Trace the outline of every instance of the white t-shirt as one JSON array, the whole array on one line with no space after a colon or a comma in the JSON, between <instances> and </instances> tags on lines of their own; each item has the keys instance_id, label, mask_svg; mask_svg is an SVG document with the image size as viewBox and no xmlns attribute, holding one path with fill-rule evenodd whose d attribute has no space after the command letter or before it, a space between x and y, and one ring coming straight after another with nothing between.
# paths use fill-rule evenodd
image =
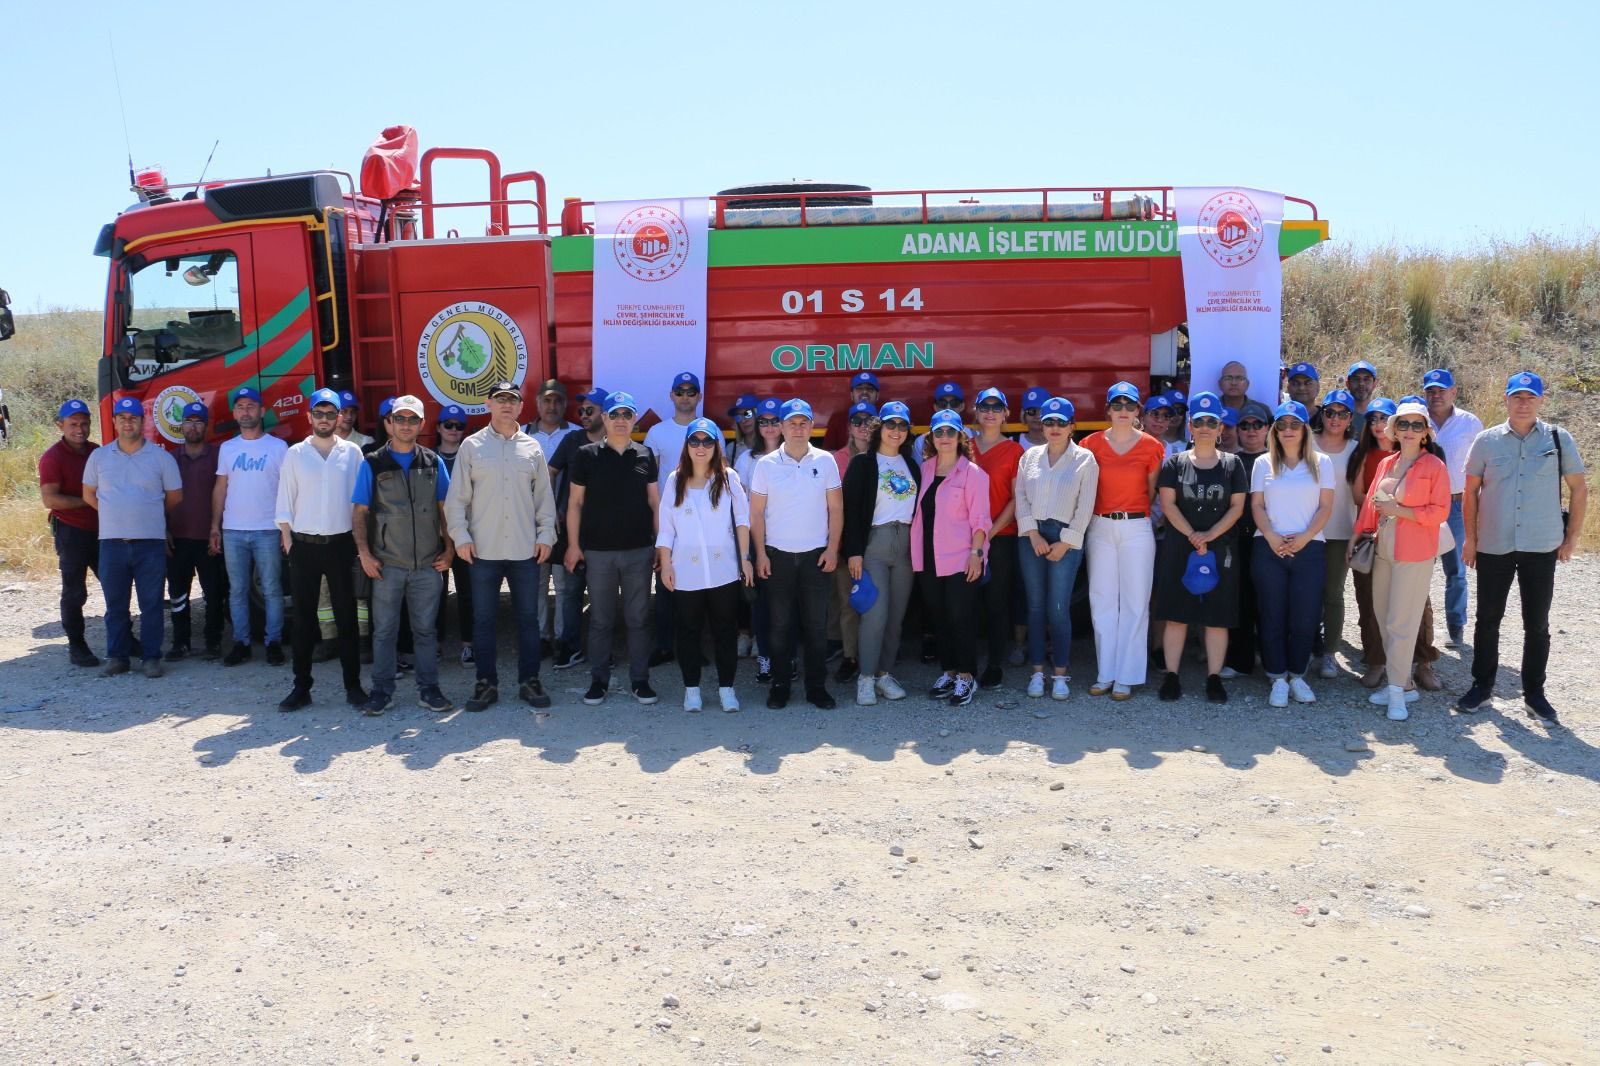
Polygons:
<instances>
[{"instance_id":1,"label":"white t-shirt","mask_svg":"<svg viewBox=\"0 0 1600 1066\"><path fill-rule=\"evenodd\" d=\"M1317 454L1318 475L1314 476L1305 462L1291 469L1287 466L1274 478L1269 455L1263 455L1253 464L1250 492L1263 492L1267 516L1274 532L1281 536L1293 536L1302 532L1309 526L1319 507L1321 490L1333 490L1333 462L1326 456ZM1319 531L1314 540L1326 540L1326 534ZM1259 528L1254 535L1263 536Z\"/></svg>"},{"instance_id":2,"label":"white t-shirt","mask_svg":"<svg viewBox=\"0 0 1600 1066\"><path fill-rule=\"evenodd\" d=\"M916 502L917 486L904 459L899 456L886 456L880 453L876 455L878 475L876 500L872 522L874 526L895 522L910 524L913 520Z\"/></svg>"},{"instance_id":3,"label":"white t-shirt","mask_svg":"<svg viewBox=\"0 0 1600 1066\"><path fill-rule=\"evenodd\" d=\"M797 462L783 447L764 455L754 464L751 492L765 495L765 537L767 546L794 553L826 547L828 540L827 492L842 487L837 464L831 453L809 445L805 456Z\"/></svg>"},{"instance_id":4,"label":"white t-shirt","mask_svg":"<svg viewBox=\"0 0 1600 1066\"><path fill-rule=\"evenodd\" d=\"M1352 537L1357 513L1350 484L1346 477L1348 463L1356 447L1355 440L1346 440L1342 450L1336 453L1323 452L1334 472L1334 498L1333 509L1323 532L1327 540L1347 540Z\"/></svg>"},{"instance_id":5,"label":"white t-shirt","mask_svg":"<svg viewBox=\"0 0 1600 1066\"><path fill-rule=\"evenodd\" d=\"M748 489L753 484L754 465L763 457L746 448L742 448L734 461L734 469L741 482Z\"/></svg>"},{"instance_id":6,"label":"white t-shirt","mask_svg":"<svg viewBox=\"0 0 1600 1066\"><path fill-rule=\"evenodd\" d=\"M669 418L657 423L647 431L643 443L655 454L658 465L658 488L665 497L667 475L678 468L688 429L687 424L680 424Z\"/></svg>"},{"instance_id":7,"label":"white t-shirt","mask_svg":"<svg viewBox=\"0 0 1600 1066\"><path fill-rule=\"evenodd\" d=\"M275 519L280 472L288 447L285 441L275 436L265 435L254 440L233 437L219 446L217 475L228 478L220 528L241 531L276 530Z\"/></svg>"}]
</instances>

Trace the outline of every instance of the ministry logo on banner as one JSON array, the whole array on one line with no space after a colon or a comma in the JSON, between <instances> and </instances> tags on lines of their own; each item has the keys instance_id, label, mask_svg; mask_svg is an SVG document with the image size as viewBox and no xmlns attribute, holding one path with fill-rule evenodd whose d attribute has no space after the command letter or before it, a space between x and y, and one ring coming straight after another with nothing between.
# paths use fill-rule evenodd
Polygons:
<instances>
[{"instance_id":1,"label":"ministry logo on banner","mask_svg":"<svg viewBox=\"0 0 1600 1066\"><path fill-rule=\"evenodd\" d=\"M628 391L661 417L671 417L670 392L673 376L688 370L704 381L706 348L706 284L709 205L705 198L676 198L645 201L599 201L595 206L592 384L610 391Z\"/></svg>"},{"instance_id":2,"label":"ministry logo on banner","mask_svg":"<svg viewBox=\"0 0 1600 1066\"><path fill-rule=\"evenodd\" d=\"M1188 318L1191 359L1191 392L1214 391L1227 398L1237 387L1238 369L1223 374L1230 363L1239 363L1248 382L1248 397L1275 409L1279 401L1282 271L1278 252L1284 201L1282 194L1245 188L1188 187L1176 189L1178 241Z\"/></svg>"}]
</instances>

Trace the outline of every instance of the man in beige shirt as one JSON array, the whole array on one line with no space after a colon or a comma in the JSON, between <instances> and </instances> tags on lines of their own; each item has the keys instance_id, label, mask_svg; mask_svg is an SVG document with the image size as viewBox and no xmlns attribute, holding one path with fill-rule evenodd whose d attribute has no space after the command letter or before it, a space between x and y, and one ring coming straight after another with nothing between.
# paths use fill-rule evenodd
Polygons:
<instances>
[{"instance_id":1,"label":"man in beige shirt","mask_svg":"<svg viewBox=\"0 0 1600 1066\"><path fill-rule=\"evenodd\" d=\"M538 581L540 565L547 561L556 540L554 495L546 460L539 443L520 426L523 399L519 384L505 380L492 387L487 401L491 423L461 442L445 503L445 515L459 558L471 565L474 613L473 644L477 680L473 696L464 704L467 711L482 711L498 700L496 619L502 582L509 583L517 634L519 694L533 707L549 707L551 702L539 679L540 653L539 606L544 592Z\"/></svg>"}]
</instances>

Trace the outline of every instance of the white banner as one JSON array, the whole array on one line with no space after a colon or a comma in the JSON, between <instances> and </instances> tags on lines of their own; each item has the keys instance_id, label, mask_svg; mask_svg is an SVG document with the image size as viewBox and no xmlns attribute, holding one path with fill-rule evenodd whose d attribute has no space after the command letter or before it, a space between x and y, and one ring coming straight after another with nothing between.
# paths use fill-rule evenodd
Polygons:
<instances>
[{"instance_id":1,"label":"white banner","mask_svg":"<svg viewBox=\"0 0 1600 1066\"><path fill-rule=\"evenodd\" d=\"M1176 189L1178 240L1188 317L1191 370L1189 394L1211 390L1223 395L1222 378L1229 363L1241 363L1248 378L1248 397L1275 409L1279 402L1282 273L1279 246L1284 203L1282 194L1243 188L1190 187Z\"/></svg>"},{"instance_id":2,"label":"white banner","mask_svg":"<svg viewBox=\"0 0 1600 1066\"><path fill-rule=\"evenodd\" d=\"M705 381L708 202L704 197L645 201L602 201L595 204L593 259L593 384L609 391L629 391L645 411L653 409L660 418L671 418L670 388L674 376L686 370Z\"/></svg>"}]
</instances>

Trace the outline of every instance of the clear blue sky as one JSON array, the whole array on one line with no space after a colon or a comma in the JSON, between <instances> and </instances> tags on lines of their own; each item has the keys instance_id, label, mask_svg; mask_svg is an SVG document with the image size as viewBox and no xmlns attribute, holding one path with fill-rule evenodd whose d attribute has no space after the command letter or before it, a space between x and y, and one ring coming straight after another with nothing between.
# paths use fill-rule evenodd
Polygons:
<instances>
[{"instance_id":1,"label":"clear blue sky","mask_svg":"<svg viewBox=\"0 0 1600 1066\"><path fill-rule=\"evenodd\" d=\"M212 177L329 167L353 172L378 129L397 122L416 126L424 145L490 146L508 168L543 170L555 201L709 193L737 183L805 176L894 188L1057 184L1247 184L1316 200L1339 242L1451 249L1490 236L1591 234L1600 221L1591 193L1600 160L1593 55L1600 19L1591 3L1096 4L1080 15L1068 4L811 2L806 4L419 3L405 0L374 6L279 0L269 4L36 3L9 15L0 79L0 280L21 312L101 304L106 263L90 254L97 229L127 203L127 152L109 56L114 41L136 165L162 163L173 180L195 180L214 139L220 138ZM484 194L465 182L448 192L473 199Z\"/></svg>"}]
</instances>

